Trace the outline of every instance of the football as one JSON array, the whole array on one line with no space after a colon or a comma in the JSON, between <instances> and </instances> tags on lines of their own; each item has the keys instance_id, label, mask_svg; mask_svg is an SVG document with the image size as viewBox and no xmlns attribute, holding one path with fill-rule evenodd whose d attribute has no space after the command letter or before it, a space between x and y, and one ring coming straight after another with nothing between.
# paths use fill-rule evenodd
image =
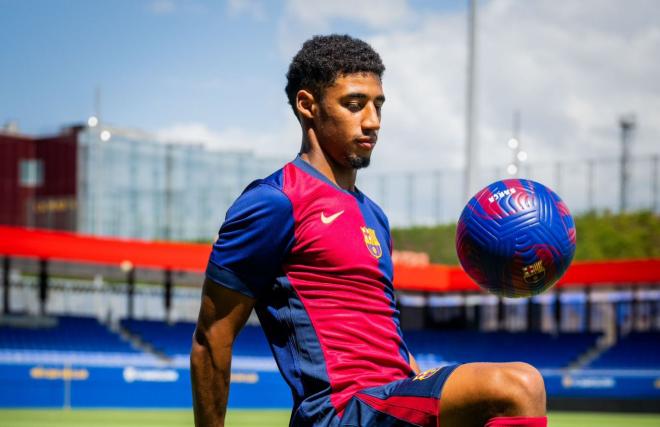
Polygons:
<instances>
[{"instance_id":1,"label":"football","mask_svg":"<svg viewBox=\"0 0 660 427\"><path fill-rule=\"evenodd\" d=\"M576 250L576 231L574 222L566 205L555 192L535 181L524 179L508 179L494 182L483 189L471 198L463 210L457 225L456 250L462 268L480 287L496 295L507 297L528 297L542 293L552 287L568 269Z\"/></svg>"}]
</instances>

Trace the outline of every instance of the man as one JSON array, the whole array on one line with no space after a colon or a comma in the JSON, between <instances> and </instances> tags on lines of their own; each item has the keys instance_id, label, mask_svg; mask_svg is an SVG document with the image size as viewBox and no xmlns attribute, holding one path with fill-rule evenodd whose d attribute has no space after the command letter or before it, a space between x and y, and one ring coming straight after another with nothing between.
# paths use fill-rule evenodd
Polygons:
<instances>
[{"instance_id":1,"label":"man","mask_svg":"<svg viewBox=\"0 0 660 427\"><path fill-rule=\"evenodd\" d=\"M294 394L291 426L545 426L545 391L541 375L532 367L522 363L500 364L479 363L450 366L419 373L402 337L394 298L389 225L383 211L355 187L357 169L367 166L377 141L384 98L381 82L384 67L378 54L365 42L344 35L318 36L306 42L292 61L287 76L286 94L303 131L300 156L272 175L251 184L229 209L208 263L199 318L191 353L191 364L196 425L216 426L224 423L229 386L232 343L254 308L259 318L281 372Z\"/></svg>"}]
</instances>

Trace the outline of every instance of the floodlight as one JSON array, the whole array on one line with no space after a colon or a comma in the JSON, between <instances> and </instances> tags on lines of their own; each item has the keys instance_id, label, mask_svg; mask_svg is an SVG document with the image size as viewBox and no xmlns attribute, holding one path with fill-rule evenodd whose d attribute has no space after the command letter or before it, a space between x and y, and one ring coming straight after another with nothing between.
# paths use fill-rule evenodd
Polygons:
<instances>
[{"instance_id":1,"label":"floodlight","mask_svg":"<svg viewBox=\"0 0 660 427\"><path fill-rule=\"evenodd\" d=\"M129 260L125 260L120 263L120 269L124 272L126 273L132 270L133 268L133 263Z\"/></svg>"}]
</instances>

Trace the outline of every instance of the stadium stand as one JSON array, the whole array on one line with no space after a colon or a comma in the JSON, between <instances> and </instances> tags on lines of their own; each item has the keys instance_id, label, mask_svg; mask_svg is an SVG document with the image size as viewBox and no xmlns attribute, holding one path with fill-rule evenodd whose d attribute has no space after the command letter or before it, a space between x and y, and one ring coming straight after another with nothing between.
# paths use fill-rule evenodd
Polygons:
<instances>
[{"instance_id":1,"label":"stadium stand","mask_svg":"<svg viewBox=\"0 0 660 427\"><path fill-rule=\"evenodd\" d=\"M170 356L189 353L191 344L192 334L196 325L189 322L180 322L171 325L161 321L125 319L120 322L120 326L131 334L138 337L143 342L151 345L155 350Z\"/></svg>"},{"instance_id":2,"label":"stadium stand","mask_svg":"<svg viewBox=\"0 0 660 427\"><path fill-rule=\"evenodd\" d=\"M28 350L35 351L46 350L51 351L121 353L139 353L127 342L122 340L120 336L112 332L95 318L70 316L60 316L55 318L50 326L37 325L29 328L29 325L19 326L5 324L0 327L0 349L7 350Z\"/></svg>"},{"instance_id":3,"label":"stadium stand","mask_svg":"<svg viewBox=\"0 0 660 427\"><path fill-rule=\"evenodd\" d=\"M120 322L121 326L130 333L137 336L144 342L149 344L158 351L168 356L185 355L189 354L191 345L192 335L196 324L189 322L179 322L171 325L161 321L147 320L133 320L125 319ZM261 327L246 325L241 332L234 345L234 356L242 356L270 357L271 353Z\"/></svg>"},{"instance_id":4,"label":"stadium stand","mask_svg":"<svg viewBox=\"0 0 660 427\"><path fill-rule=\"evenodd\" d=\"M485 361L490 362L524 361L540 368L562 368L566 367L584 353L594 346L598 337L597 333L563 333L558 335L536 332L522 332L518 333L502 332L454 331L408 331L405 335L408 346L415 355L434 355L436 360L449 363L458 361L465 362Z\"/></svg>"},{"instance_id":5,"label":"stadium stand","mask_svg":"<svg viewBox=\"0 0 660 427\"><path fill-rule=\"evenodd\" d=\"M590 364L589 368L602 369L660 369L660 332L633 332L623 337L612 347L603 353Z\"/></svg>"}]
</instances>

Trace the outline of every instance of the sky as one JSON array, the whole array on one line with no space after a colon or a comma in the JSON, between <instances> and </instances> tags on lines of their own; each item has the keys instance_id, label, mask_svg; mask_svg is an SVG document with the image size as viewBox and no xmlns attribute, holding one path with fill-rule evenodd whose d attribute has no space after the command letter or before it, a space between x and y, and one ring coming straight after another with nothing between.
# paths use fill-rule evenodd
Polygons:
<instances>
[{"instance_id":1,"label":"sky","mask_svg":"<svg viewBox=\"0 0 660 427\"><path fill-rule=\"evenodd\" d=\"M382 82L387 99L379 141L373 160L373 169L406 171L461 167L464 161L467 22L465 0L340 0L332 1L189 0L0 0L0 125L14 120L25 134L51 133L66 125L83 122L95 112L95 90L101 89L100 116L105 123L152 132L165 141L203 142L213 148L248 148L262 155L291 158L299 148L300 130L283 93L288 63L304 41L314 34L345 33L365 39L380 53L387 68ZM622 114L634 114L637 122L632 152L639 156L660 152L660 1L652 0L481 0L478 7L476 102L479 164L486 166L506 165L512 156L506 144L511 135L514 111L521 112L520 138L532 164L619 156L620 150L618 119Z\"/></svg>"}]
</instances>

